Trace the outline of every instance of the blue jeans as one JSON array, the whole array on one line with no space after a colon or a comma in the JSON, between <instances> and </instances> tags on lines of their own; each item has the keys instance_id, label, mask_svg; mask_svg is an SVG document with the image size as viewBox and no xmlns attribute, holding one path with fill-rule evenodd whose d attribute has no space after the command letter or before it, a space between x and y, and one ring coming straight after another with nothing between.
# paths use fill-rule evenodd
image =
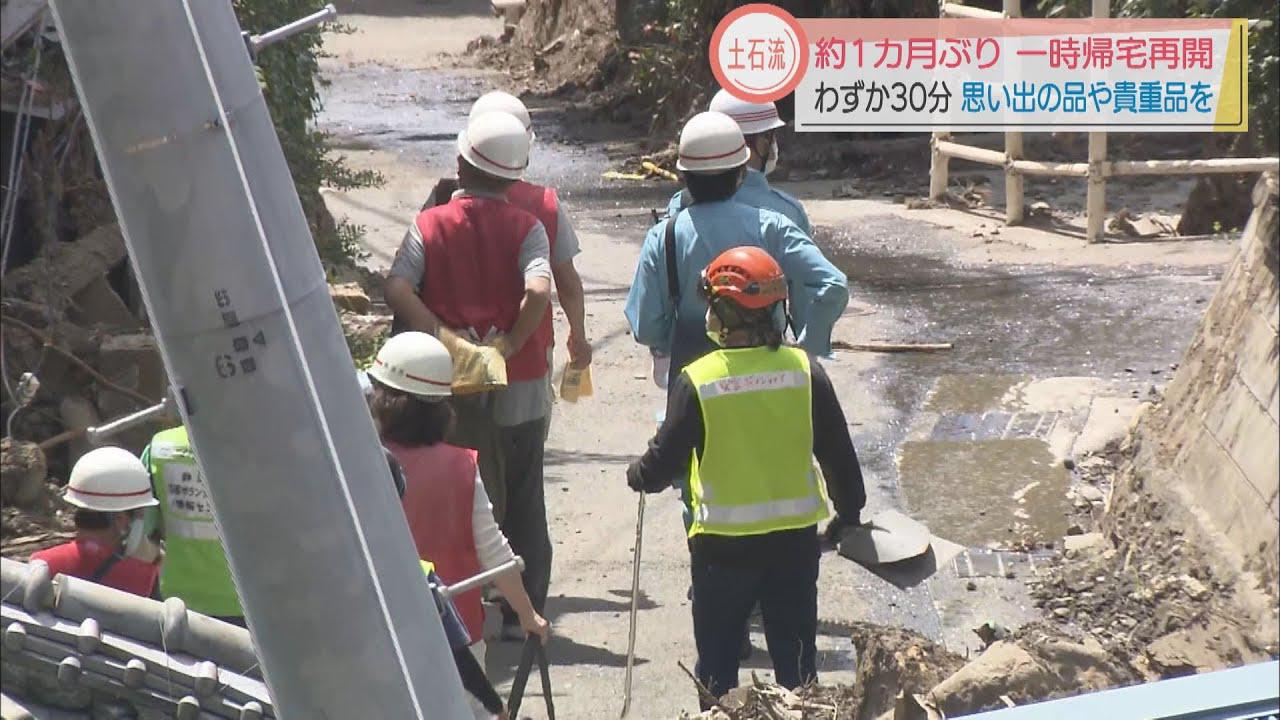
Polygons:
<instances>
[{"instance_id":1,"label":"blue jeans","mask_svg":"<svg viewBox=\"0 0 1280 720\"><path fill-rule=\"evenodd\" d=\"M812 553L769 564L751 564L749 560L739 564L700 562L696 555L691 559L694 631L698 657L696 673L700 681L718 697L738 685L739 650L749 617L756 603L760 605L767 645L778 685L792 689L816 679L817 586L819 554L816 544Z\"/></svg>"}]
</instances>

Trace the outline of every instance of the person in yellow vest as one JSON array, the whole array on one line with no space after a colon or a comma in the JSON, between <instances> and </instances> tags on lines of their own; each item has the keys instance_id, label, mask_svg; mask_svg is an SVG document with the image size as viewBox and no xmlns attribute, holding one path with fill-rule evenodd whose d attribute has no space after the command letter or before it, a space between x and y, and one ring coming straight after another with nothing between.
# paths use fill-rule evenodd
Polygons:
<instances>
[{"instance_id":1,"label":"person in yellow vest","mask_svg":"<svg viewBox=\"0 0 1280 720\"><path fill-rule=\"evenodd\" d=\"M826 532L837 537L845 526L857 523L866 499L862 476L840 403L825 370L804 350L783 345L787 283L779 264L759 247L737 247L720 254L702 273L701 289L708 305L706 332L718 349L687 366L671 386L666 417L645 454L627 469L628 486L637 491L660 492L689 467L688 504L693 616L698 678L717 698L738 685L740 641L753 607L759 602L766 640L778 684L791 689L816 679L817 584L820 550L817 524L829 517L828 496L837 511Z\"/></svg>"},{"instance_id":2,"label":"person in yellow vest","mask_svg":"<svg viewBox=\"0 0 1280 720\"><path fill-rule=\"evenodd\" d=\"M154 492L160 502L153 535L164 538L165 560L161 566L159 593L162 598L180 597L189 609L240 626L245 626L244 616L214 519L212 501L198 468L185 426L179 426L157 433L142 454L142 460L150 473Z\"/></svg>"},{"instance_id":3,"label":"person in yellow vest","mask_svg":"<svg viewBox=\"0 0 1280 720\"><path fill-rule=\"evenodd\" d=\"M212 501L200 471L185 426L178 426L156 434L141 456L142 464L147 468L158 504L148 521L148 536L157 542L163 539L165 555L160 572L158 593L161 598L177 597L182 599L189 609L244 628L246 624L214 518ZM392 478L399 492L403 493L404 479L401 466L384 447Z\"/></svg>"}]
</instances>

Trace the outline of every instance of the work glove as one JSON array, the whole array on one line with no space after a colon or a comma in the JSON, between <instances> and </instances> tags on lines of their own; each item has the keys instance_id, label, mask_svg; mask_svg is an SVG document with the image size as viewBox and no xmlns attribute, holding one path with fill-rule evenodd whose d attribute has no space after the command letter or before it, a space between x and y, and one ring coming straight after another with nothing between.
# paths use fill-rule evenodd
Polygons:
<instances>
[{"instance_id":1,"label":"work glove","mask_svg":"<svg viewBox=\"0 0 1280 720\"><path fill-rule=\"evenodd\" d=\"M666 483L656 487L647 487L644 482L640 469L640 463L637 461L631 464L627 470L627 485L636 492L659 493L671 485Z\"/></svg>"},{"instance_id":2,"label":"work glove","mask_svg":"<svg viewBox=\"0 0 1280 720\"><path fill-rule=\"evenodd\" d=\"M437 332L437 336L449 352L453 361L453 382L452 387L454 394L461 395L471 394L493 390L507 385L506 365L505 360L498 349L491 347L472 343L448 328L441 326Z\"/></svg>"}]
</instances>

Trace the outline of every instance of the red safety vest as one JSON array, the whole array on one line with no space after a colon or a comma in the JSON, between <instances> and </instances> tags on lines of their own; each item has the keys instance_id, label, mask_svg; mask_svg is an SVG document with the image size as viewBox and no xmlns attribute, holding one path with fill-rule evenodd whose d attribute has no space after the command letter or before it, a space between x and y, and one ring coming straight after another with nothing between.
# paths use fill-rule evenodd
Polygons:
<instances>
[{"instance_id":1,"label":"red safety vest","mask_svg":"<svg viewBox=\"0 0 1280 720\"><path fill-rule=\"evenodd\" d=\"M401 465L406 479L406 488L402 501L408 523L419 557L432 562L438 575L447 584L453 584L478 574L482 570L476 550L472 521L472 514L476 491L477 451L441 443L430 446L408 447L388 441L386 445ZM484 616L480 589L476 588L454 598L454 603L473 642L482 638Z\"/></svg>"},{"instance_id":2,"label":"red safety vest","mask_svg":"<svg viewBox=\"0 0 1280 720\"><path fill-rule=\"evenodd\" d=\"M482 336L492 327L503 333L509 332L515 323L524 295L525 282L518 264L521 243L538 220L535 216L501 199L462 195L446 204L426 209L417 216L416 223L423 239L425 270L420 296L423 302L446 326L456 329L472 328ZM536 331L520 350L507 361L508 381L536 380L548 374L547 339Z\"/></svg>"},{"instance_id":3,"label":"red safety vest","mask_svg":"<svg viewBox=\"0 0 1280 720\"><path fill-rule=\"evenodd\" d=\"M553 258L558 228L558 198L555 189L532 184L524 181L515 181L507 191L508 202L534 215L543 225L548 235L551 255ZM554 347L554 334L551 308L550 303L541 323L535 332L535 337L539 338L545 347Z\"/></svg>"},{"instance_id":4,"label":"red safety vest","mask_svg":"<svg viewBox=\"0 0 1280 720\"><path fill-rule=\"evenodd\" d=\"M77 539L72 541L34 553L30 560L42 560L48 565L52 574L63 574L88 580L144 597L149 597L153 595L160 570L160 566L131 557L119 558L111 562L115 549L92 540Z\"/></svg>"}]
</instances>

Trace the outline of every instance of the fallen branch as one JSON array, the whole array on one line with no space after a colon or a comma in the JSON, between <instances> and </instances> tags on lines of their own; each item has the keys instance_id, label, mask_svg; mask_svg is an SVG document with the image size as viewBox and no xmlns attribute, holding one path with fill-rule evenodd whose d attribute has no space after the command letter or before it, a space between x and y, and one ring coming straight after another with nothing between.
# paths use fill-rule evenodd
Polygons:
<instances>
[{"instance_id":1,"label":"fallen branch","mask_svg":"<svg viewBox=\"0 0 1280 720\"><path fill-rule=\"evenodd\" d=\"M700 703L725 710L724 706L720 704L719 700L679 659L676 663L693 682L700 698Z\"/></svg>"},{"instance_id":2,"label":"fallen branch","mask_svg":"<svg viewBox=\"0 0 1280 720\"><path fill-rule=\"evenodd\" d=\"M50 336L20 320L0 314L0 323L8 324L23 330L42 342L44 346L62 356L85 371L107 389L125 396L144 406L151 406L160 402L149 398L134 390L119 385L108 379L79 357L55 344Z\"/></svg>"},{"instance_id":3,"label":"fallen branch","mask_svg":"<svg viewBox=\"0 0 1280 720\"><path fill-rule=\"evenodd\" d=\"M64 443L78 439L87 435L87 428L79 428L65 431L44 440L38 444L39 449L43 451L47 451Z\"/></svg>"},{"instance_id":4,"label":"fallen branch","mask_svg":"<svg viewBox=\"0 0 1280 720\"><path fill-rule=\"evenodd\" d=\"M852 343L841 341L832 341L832 348L837 350L892 353L915 352L930 352L947 351L953 349L953 344L949 342L941 343L890 343L880 342Z\"/></svg>"}]
</instances>

